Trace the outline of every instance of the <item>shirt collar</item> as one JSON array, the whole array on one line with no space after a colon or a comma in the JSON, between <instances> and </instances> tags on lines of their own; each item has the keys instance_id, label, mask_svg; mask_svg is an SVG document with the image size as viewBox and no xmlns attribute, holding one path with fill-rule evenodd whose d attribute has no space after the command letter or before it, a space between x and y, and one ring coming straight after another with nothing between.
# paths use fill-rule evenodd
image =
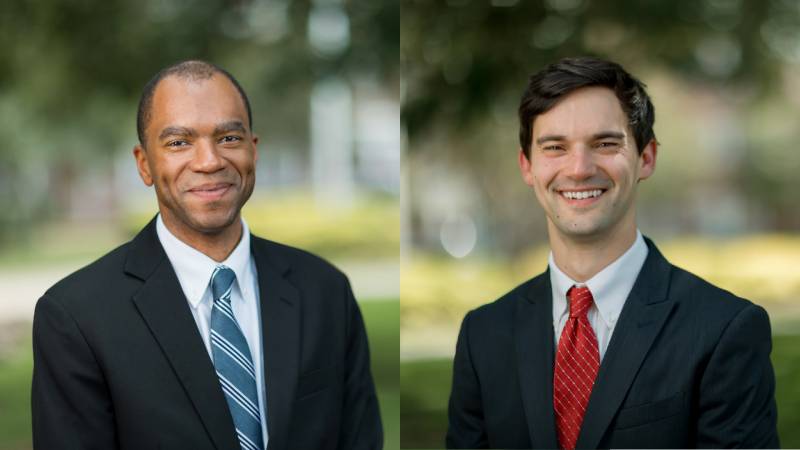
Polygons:
<instances>
[{"instance_id":1,"label":"shirt collar","mask_svg":"<svg viewBox=\"0 0 800 450\"><path fill-rule=\"evenodd\" d=\"M574 285L587 285L592 294L595 305L602 319L608 327L613 327L647 257L648 249L638 228L635 240L629 249L621 256L603 269L585 283L579 283L573 280L558 268L550 251L548 260L551 283L553 287L554 296L553 307L554 317L559 317L566 312L567 307L566 296L569 289Z\"/></svg>"},{"instance_id":2,"label":"shirt collar","mask_svg":"<svg viewBox=\"0 0 800 450\"><path fill-rule=\"evenodd\" d=\"M158 237L175 271L182 288L191 306L195 309L202 300L205 293L209 286L214 269L219 265L224 265L233 270L236 276L236 284L244 295L251 284L249 266L251 258L249 228L245 220L241 218L242 228L242 235L240 241L225 261L219 263L185 243L170 232L163 222L160 213L157 218L156 229Z\"/></svg>"}]
</instances>

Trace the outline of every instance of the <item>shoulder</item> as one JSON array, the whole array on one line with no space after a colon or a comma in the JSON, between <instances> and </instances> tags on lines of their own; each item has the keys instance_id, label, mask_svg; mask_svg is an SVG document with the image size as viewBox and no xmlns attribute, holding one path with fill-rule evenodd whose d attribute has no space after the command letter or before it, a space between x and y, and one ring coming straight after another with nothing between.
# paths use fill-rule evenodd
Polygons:
<instances>
[{"instance_id":1,"label":"shoulder","mask_svg":"<svg viewBox=\"0 0 800 450\"><path fill-rule=\"evenodd\" d=\"M317 280L327 280L339 282L347 281L344 273L331 263L319 256L305 250L265 239L251 235L253 252L263 257L278 270L287 270L290 276L294 278Z\"/></svg>"},{"instance_id":2,"label":"shoulder","mask_svg":"<svg viewBox=\"0 0 800 450\"><path fill-rule=\"evenodd\" d=\"M46 291L45 297L65 298L78 297L83 297L90 294L103 292L106 297L109 293L106 289L110 283L115 283L124 277L124 266L130 243L129 242L118 247L91 263L75 271L59 281Z\"/></svg>"},{"instance_id":3,"label":"shoulder","mask_svg":"<svg viewBox=\"0 0 800 450\"><path fill-rule=\"evenodd\" d=\"M717 351L721 342L733 343L731 348L764 348L768 354L771 331L770 319L764 308L727 290L721 288L687 271L673 266L669 295L676 303L678 307L674 316L675 324L683 333L691 329L697 339L696 343L697 347Z\"/></svg>"},{"instance_id":4,"label":"shoulder","mask_svg":"<svg viewBox=\"0 0 800 450\"><path fill-rule=\"evenodd\" d=\"M761 307L694 274L672 264L663 256L653 242L645 238L650 251L644 266L637 279L637 286L640 282L647 289L653 289L653 294L659 297L663 296L677 305L676 317L691 321L707 331L723 328L742 312L766 314ZM647 292L640 292L640 296L646 296Z\"/></svg>"},{"instance_id":5,"label":"shoulder","mask_svg":"<svg viewBox=\"0 0 800 450\"><path fill-rule=\"evenodd\" d=\"M686 307L702 317L714 317L724 322L732 319L744 310L752 308L763 309L750 301L740 297L729 291L717 286L694 274L678 267L672 265L672 270L669 295Z\"/></svg>"},{"instance_id":6,"label":"shoulder","mask_svg":"<svg viewBox=\"0 0 800 450\"><path fill-rule=\"evenodd\" d=\"M38 301L36 307L37 312L52 309L54 306L80 316L85 312L100 314L117 304L116 299L130 298L142 284L137 279L125 274L125 266L131 243L129 242L118 247L100 258L68 275L49 288Z\"/></svg>"},{"instance_id":7,"label":"shoulder","mask_svg":"<svg viewBox=\"0 0 800 450\"><path fill-rule=\"evenodd\" d=\"M511 323L517 311L518 306L520 302L535 300L549 300L549 297L545 298L533 298L539 295L550 295L549 286L549 276L547 271L522 283L506 293L494 301L483 305L467 313L464 322L469 321L471 326L480 328L486 326L496 326L497 323Z\"/></svg>"}]
</instances>

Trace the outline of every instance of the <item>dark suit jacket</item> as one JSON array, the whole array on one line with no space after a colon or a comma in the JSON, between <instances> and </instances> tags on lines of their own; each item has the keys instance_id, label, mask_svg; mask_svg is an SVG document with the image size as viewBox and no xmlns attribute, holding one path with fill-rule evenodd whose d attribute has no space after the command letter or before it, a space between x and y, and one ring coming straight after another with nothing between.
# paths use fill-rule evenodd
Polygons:
<instances>
[{"instance_id":1,"label":"dark suit jacket","mask_svg":"<svg viewBox=\"0 0 800 450\"><path fill-rule=\"evenodd\" d=\"M606 448L774 447L778 447L773 369L770 362L771 340L769 320L765 310L668 263L649 239L649 255L622 310L593 387L577 443L577 448ZM448 448L557 448L553 403L554 333L552 322L552 293L548 271L521 285L493 303L469 312L462 323L455 356L447 441Z\"/></svg>"},{"instance_id":2,"label":"dark suit jacket","mask_svg":"<svg viewBox=\"0 0 800 450\"><path fill-rule=\"evenodd\" d=\"M240 449L233 422L214 369L173 269L158 239L153 220L133 240L54 285L36 305L33 330L34 367L32 401L34 448L45 450L70 449L156 449L227 450ZM382 432L377 401L369 366L369 352L362 318L345 276L323 260L299 250L254 237L250 245L257 269L260 294L269 449L373 449L382 447Z\"/></svg>"}]
</instances>

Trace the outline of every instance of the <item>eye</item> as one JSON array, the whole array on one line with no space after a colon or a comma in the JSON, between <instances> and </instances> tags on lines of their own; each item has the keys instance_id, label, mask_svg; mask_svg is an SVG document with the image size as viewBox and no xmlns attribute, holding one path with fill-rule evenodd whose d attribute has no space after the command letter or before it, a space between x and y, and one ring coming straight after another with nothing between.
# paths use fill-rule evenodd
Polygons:
<instances>
[{"instance_id":1,"label":"eye","mask_svg":"<svg viewBox=\"0 0 800 450\"><path fill-rule=\"evenodd\" d=\"M227 136L223 136L220 140L221 143L232 143L242 141L242 138L238 136L233 135L229 135Z\"/></svg>"},{"instance_id":2,"label":"eye","mask_svg":"<svg viewBox=\"0 0 800 450\"><path fill-rule=\"evenodd\" d=\"M561 145L549 145L542 148L544 149L542 150L551 152L558 151L563 151L564 149L565 148Z\"/></svg>"},{"instance_id":3,"label":"eye","mask_svg":"<svg viewBox=\"0 0 800 450\"><path fill-rule=\"evenodd\" d=\"M604 142L599 142L597 145L598 148L614 148L619 146L620 145L616 142L610 141L602 141Z\"/></svg>"},{"instance_id":4,"label":"eye","mask_svg":"<svg viewBox=\"0 0 800 450\"><path fill-rule=\"evenodd\" d=\"M184 146L189 144L186 140L179 139L175 139L177 140L172 140L168 142L167 142L166 146L171 147L179 147Z\"/></svg>"}]
</instances>

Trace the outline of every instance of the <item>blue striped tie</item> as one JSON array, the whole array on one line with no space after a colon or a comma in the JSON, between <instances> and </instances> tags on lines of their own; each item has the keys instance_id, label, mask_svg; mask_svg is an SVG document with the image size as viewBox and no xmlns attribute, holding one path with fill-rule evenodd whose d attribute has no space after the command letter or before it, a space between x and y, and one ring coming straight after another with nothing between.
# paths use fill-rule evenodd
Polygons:
<instances>
[{"instance_id":1,"label":"blue striped tie","mask_svg":"<svg viewBox=\"0 0 800 450\"><path fill-rule=\"evenodd\" d=\"M211 314L211 338L212 356L218 377L232 416L242 450L263 450L263 441L256 381L256 375L249 348L244 336L234 316L231 304L231 292L235 274L230 268L221 265L216 267L211 282L214 301Z\"/></svg>"}]
</instances>

